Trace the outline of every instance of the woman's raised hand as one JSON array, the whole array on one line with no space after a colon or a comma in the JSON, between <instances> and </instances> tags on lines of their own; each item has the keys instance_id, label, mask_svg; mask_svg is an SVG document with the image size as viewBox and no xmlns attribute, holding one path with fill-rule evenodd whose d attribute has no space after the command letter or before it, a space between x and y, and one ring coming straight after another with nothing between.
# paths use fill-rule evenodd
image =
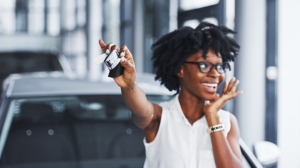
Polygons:
<instances>
[{"instance_id":1,"label":"woman's raised hand","mask_svg":"<svg viewBox=\"0 0 300 168\"><path fill-rule=\"evenodd\" d=\"M99 44L103 52L107 54L108 55L112 50L116 50L122 58L120 62L121 64L124 68L124 72L122 75L115 78L114 79L118 86L119 86L123 88L129 88L134 86L135 85L136 75L135 67L132 55L126 45L122 45L121 48L120 48L112 43L110 43L106 45L105 44L102 40L99 40Z\"/></svg>"},{"instance_id":2,"label":"woman's raised hand","mask_svg":"<svg viewBox=\"0 0 300 168\"><path fill-rule=\"evenodd\" d=\"M224 106L227 101L234 98L238 95L242 93L242 91L237 91L236 93L236 88L239 83L239 80L235 80L234 78L232 79L231 79L228 85L228 87L226 82L224 83L223 92L221 96L221 98L217 93L213 100L210 101L210 104L206 105L203 110L204 110L205 115L215 114Z\"/></svg>"}]
</instances>

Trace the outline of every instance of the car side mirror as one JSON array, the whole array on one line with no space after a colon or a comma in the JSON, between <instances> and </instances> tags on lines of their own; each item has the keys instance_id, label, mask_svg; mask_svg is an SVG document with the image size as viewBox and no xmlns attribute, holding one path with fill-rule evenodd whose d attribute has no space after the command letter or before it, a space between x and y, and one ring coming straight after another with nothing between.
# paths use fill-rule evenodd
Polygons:
<instances>
[{"instance_id":1,"label":"car side mirror","mask_svg":"<svg viewBox=\"0 0 300 168\"><path fill-rule=\"evenodd\" d=\"M254 144L254 152L258 160L262 165L262 166L266 168L275 165L278 161L281 154L281 150L280 149L276 144L266 141L259 141Z\"/></svg>"}]
</instances>

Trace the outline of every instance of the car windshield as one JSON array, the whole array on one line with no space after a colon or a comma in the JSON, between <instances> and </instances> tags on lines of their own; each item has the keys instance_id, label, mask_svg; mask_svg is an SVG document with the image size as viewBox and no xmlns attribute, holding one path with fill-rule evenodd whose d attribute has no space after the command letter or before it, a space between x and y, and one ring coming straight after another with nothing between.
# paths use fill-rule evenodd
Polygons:
<instances>
[{"instance_id":1,"label":"car windshield","mask_svg":"<svg viewBox=\"0 0 300 168\"><path fill-rule=\"evenodd\" d=\"M11 102L7 111L5 121L1 131L0 140L0 167L28 168L73 167L92 167L103 168L116 167L120 168L143 167L145 156L145 151L143 143L144 134L141 129L135 126L131 120L130 112L124 102L121 95L87 95L85 96L45 97L14 99ZM170 100L173 96L166 96L150 95L146 97L154 103L158 103Z\"/></svg>"}]
</instances>

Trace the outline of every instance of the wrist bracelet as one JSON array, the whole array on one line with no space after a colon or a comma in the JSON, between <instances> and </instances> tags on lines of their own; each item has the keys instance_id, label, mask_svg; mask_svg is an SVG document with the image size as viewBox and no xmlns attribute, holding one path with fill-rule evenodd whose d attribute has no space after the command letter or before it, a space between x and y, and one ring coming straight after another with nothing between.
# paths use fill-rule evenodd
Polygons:
<instances>
[{"instance_id":1,"label":"wrist bracelet","mask_svg":"<svg viewBox=\"0 0 300 168\"><path fill-rule=\"evenodd\" d=\"M207 128L207 131L210 135L212 132L223 131L224 129L224 125L222 124L217 124L219 125L215 125L211 127Z\"/></svg>"}]
</instances>

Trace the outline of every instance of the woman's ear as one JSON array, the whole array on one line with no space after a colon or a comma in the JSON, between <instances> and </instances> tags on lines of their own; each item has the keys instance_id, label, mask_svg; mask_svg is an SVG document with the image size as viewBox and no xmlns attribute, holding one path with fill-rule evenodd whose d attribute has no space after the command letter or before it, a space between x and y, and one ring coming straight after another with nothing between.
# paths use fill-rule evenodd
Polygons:
<instances>
[{"instance_id":1,"label":"woman's ear","mask_svg":"<svg viewBox=\"0 0 300 168\"><path fill-rule=\"evenodd\" d=\"M177 74L177 75L179 78L183 78L184 74L184 69L183 71L184 68L182 64L180 70Z\"/></svg>"}]
</instances>

